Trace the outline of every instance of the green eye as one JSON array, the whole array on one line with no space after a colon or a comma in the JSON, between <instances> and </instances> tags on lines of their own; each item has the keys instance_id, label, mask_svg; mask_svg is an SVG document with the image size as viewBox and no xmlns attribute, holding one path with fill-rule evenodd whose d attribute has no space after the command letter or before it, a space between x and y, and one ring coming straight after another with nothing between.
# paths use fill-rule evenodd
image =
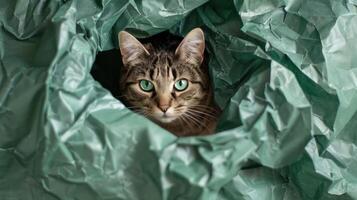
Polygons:
<instances>
[{"instance_id":1,"label":"green eye","mask_svg":"<svg viewBox=\"0 0 357 200\"><path fill-rule=\"evenodd\" d=\"M143 79L144 80L140 80L139 84L141 89L146 92L148 92L152 91L154 87L152 83L150 81Z\"/></svg>"},{"instance_id":2,"label":"green eye","mask_svg":"<svg viewBox=\"0 0 357 200\"><path fill-rule=\"evenodd\" d=\"M185 79L181 79L177 81L176 82L174 85L175 89L179 91L183 91L183 90L187 89L188 85L188 81Z\"/></svg>"}]
</instances>

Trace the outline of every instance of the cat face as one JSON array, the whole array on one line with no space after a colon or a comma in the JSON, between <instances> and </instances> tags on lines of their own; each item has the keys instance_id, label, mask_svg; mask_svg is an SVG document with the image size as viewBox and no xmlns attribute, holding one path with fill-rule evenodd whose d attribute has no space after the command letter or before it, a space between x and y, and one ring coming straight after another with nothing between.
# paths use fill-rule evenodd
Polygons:
<instances>
[{"instance_id":1,"label":"cat face","mask_svg":"<svg viewBox=\"0 0 357 200\"><path fill-rule=\"evenodd\" d=\"M120 89L124 99L131 109L146 116L155 121L162 123L172 123L178 120L199 120L193 116L200 113L210 101L210 90L207 72L205 68L201 66L205 47L204 40L204 36L202 30L197 28L191 31L183 40L173 53L167 50L155 49L149 45L144 46L130 34L123 31L119 33L119 44L124 66L122 70L122 74L120 84Z\"/></svg>"}]
</instances>

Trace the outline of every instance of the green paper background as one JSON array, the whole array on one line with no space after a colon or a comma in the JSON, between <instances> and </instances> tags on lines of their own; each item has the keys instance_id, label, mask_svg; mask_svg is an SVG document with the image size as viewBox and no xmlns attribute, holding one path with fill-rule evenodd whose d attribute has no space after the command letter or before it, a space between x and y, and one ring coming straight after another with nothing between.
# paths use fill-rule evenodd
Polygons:
<instances>
[{"instance_id":1,"label":"green paper background","mask_svg":"<svg viewBox=\"0 0 357 200\"><path fill-rule=\"evenodd\" d=\"M0 0L0 200L167 200L242 200L333 200L357 199L357 2L353 0L194 0L120 0L46 0ZM117 48L117 33L125 28L141 39L167 30L182 37L194 27L201 27L205 32L211 78L214 86L216 103L224 110L217 129L218 134L206 137L177 138L146 119L128 110L94 79L90 72L98 52Z\"/></svg>"}]
</instances>

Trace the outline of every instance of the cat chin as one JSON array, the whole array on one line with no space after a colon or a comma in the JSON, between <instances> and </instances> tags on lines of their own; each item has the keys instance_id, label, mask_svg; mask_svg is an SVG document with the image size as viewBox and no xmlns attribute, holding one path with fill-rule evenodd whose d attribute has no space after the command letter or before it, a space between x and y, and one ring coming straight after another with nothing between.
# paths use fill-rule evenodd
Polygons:
<instances>
[{"instance_id":1,"label":"cat chin","mask_svg":"<svg viewBox=\"0 0 357 200\"><path fill-rule=\"evenodd\" d=\"M165 116L161 117L155 119L162 123L170 123L174 121L175 119L176 121L176 117L166 117Z\"/></svg>"}]
</instances>

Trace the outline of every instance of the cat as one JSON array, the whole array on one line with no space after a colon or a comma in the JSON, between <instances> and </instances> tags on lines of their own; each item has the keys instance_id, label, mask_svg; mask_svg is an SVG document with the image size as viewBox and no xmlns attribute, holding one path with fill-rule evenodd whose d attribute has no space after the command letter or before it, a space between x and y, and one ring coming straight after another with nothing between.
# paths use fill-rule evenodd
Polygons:
<instances>
[{"instance_id":1,"label":"cat","mask_svg":"<svg viewBox=\"0 0 357 200\"><path fill-rule=\"evenodd\" d=\"M199 28L195 28L188 33L174 51L168 48L170 41L165 44L155 48L151 43L142 44L136 38L126 31L119 32L118 37L123 66L121 70L121 76L119 86L120 93L125 104L132 110L145 116L177 136L186 136L205 135L214 133L218 117L220 111L214 102L212 89L210 83L207 66L204 61L205 40L203 31Z\"/></svg>"}]
</instances>

